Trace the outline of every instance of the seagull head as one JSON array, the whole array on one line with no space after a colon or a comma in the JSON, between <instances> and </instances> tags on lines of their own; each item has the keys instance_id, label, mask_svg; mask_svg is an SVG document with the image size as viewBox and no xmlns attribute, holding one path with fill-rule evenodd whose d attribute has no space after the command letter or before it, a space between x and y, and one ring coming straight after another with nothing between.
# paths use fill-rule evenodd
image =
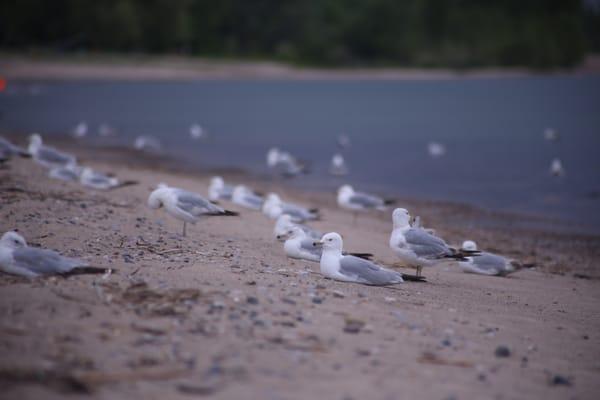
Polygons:
<instances>
[{"instance_id":1,"label":"seagull head","mask_svg":"<svg viewBox=\"0 0 600 400\"><path fill-rule=\"evenodd\" d=\"M304 236L304 231L300 228L296 226L292 226L282 234L278 235L277 234L277 239L280 240L284 240L293 239Z\"/></svg>"},{"instance_id":2,"label":"seagull head","mask_svg":"<svg viewBox=\"0 0 600 400\"><path fill-rule=\"evenodd\" d=\"M392 216L393 224L394 229L399 228L403 228L409 226L410 226L410 215L408 211L406 209L402 208L396 208L393 212Z\"/></svg>"},{"instance_id":3,"label":"seagull head","mask_svg":"<svg viewBox=\"0 0 600 400\"><path fill-rule=\"evenodd\" d=\"M4 234L0 240L0 245L12 249L27 247L27 244L24 238L15 231L9 231Z\"/></svg>"},{"instance_id":4,"label":"seagull head","mask_svg":"<svg viewBox=\"0 0 600 400\"><path fill-rule=\"evenodd\" d=\"M475 241L469 240L465 240L467 241L464 241L461 247L462 250L473 251L477 251L477 245Z\"/></svg>"},{"instance_id":5,"label":"seagull head","mask_svg":"<svg viewBox=\"0 0 600 400\"><path fill-rule=\"evenodd\" d=\"M220 189L224 187L224 181L222 177L218 176L214 176L211 178L210 185L211 187L215 187L216 189Z\"/></svg>"},{"instance_id":6,"label":"seagull head","mask_svg":"<svg viewBox=\"0 0 600 400\"><path fill-rule=\"evenodd\" d=\"M320 241L317 241L313 243L316 246L321 247L325 250L333 250L341 252L343 248L343 242L342 238L339 234L335 232L324 234Z\"/></svg>"},{"instance_id":7,"label":"seagull head","mask_svg":"<svg viewBox=\"0 0 600 400\"><path fill-rule=\"evenodd\" d=\"M156 189L150 193L148 200L148 206L153 209L157 209L163 206L163 198L165 190L165 189L169 188L166 185L162 183L158 185L157 189Z\"/></svg>"},{"instance_id":8,"label":"seagull head","mask_svg":"<svg viewBox=\"0 0 600 400\"><path fill-rule=\"evenodd\" d=\"M338 198L343 198L351 196L354 194L354 190L352 186L345 184L347 185L342 185L338 190Z\"/></svg>"}]
</instances>

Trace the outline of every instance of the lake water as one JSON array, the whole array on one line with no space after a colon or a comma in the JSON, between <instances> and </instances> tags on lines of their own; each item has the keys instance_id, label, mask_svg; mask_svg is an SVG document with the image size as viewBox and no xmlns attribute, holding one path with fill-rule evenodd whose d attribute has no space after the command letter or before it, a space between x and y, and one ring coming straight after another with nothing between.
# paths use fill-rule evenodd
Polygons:
<instances>
[{"instance_id":1,"label":"lake water","mask_svg":"<svg viewBox=\"0 0 600 400\"><path fill-rule=\"evenodd\" d=\"M167 153L181 155L183 162L212 167L240 167L259 173L265 171L265 155L268 148L275 145L311 162L313 174L299 179L298 184L331 190L346 181L361 189L418 198L464 202L492 209L555 217L576 223L582 231L600 231L600 76L549 76L543 77L425 81L230 81L152 82L84 82L20 83L9 86L0 96L0 127L2 131L39 132L44 135L63 134L84 119L96 130L98 123L107 122L119 129L118 142L129 145L140 134L155 135L162 140ZM351 170L345 179L326 176L327 165L336 149L336 136L342 133L349 135L353 145L343 152ZM198 121L213 135L209 143L191 141L188 132L190 123ZM555 156L563 161L567 175L560 179L551 177L547 169ZM448 150L445 156L433 160L426 151L429 141L442 142ZM561 134L558 142L544 141L543 132L549 126Z\"/></svg>"}]
</instances>

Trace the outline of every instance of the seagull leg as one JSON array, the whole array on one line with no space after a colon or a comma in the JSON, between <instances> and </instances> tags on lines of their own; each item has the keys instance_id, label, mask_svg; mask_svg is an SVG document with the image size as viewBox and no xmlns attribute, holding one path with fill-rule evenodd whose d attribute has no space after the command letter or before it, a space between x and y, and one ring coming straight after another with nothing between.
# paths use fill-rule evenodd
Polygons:
<instances>
[{"instance_id":1,"label":"seagull leg","mask_svg":"<svg viewBox=\"0 0 600 400\"><path fill-rule=\"evenodd\" d=\"M184 221L183 224L183 237L186 237L186 221Z\"/></svg>"},{"instance_id":2,"label":"seagull leg","mask_svg":"<svg viewBox=\"0 0 600 400\"><path fill-rule=\"evenodd\" d=\"M417 266L417 270L416 275L417 277L421 277L421 274L422 266L418 265L420 266Z\"/></svg>"}]
</instances>

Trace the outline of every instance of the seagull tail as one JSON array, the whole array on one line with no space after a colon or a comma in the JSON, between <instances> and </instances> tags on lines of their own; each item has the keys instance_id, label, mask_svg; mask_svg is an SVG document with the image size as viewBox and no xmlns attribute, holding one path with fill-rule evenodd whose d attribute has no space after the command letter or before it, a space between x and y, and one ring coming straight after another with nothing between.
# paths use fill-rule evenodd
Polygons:
<instances>
[{"instance_id":1,"label":"seagull tail","mask_svg":"<svg viewBox=\"0 0 600 400\"><path fill-rule=\"evenodd\" d=\"M132 180L128 180L120 183L116 186L111 189L116 189L128 186L137 185L139 184L139 181Z\"/></svg>"},{"instance_id":2,"label":"seagull tail","mask_svg":"<svg viewBox=\"0 0 600 400\"><path fill-rule=\"evenodd\" d=\"M451 248L451 253L449 254L444 255L444 258L448 258L453 259L459 261L465 261L467 257L478 256L481 252L477 250L466 250L462 249L458 250Z\"/></svg>"},{"instance_id":3,"label":"seagull tail","mask_svg":"<svg viewBox=\"0 0 600 400\"><path fill-rule=\"evenodd\" d=\"M239 213L234 211L226 210L222 211L224 212L219 213L219 215L224 216L239 216Z\"/></svg>"},{"instance_id":4,"label":"seagull tail","mask_svg":"<svg viewBox=\"0 0 600 400\"><path fill-rule=\"evenodd\" d=\"M349 255L364 259L369 260L371 260L373 256L373 254L371 253L349 253Z\"/></svg>"},{"instance_id":5,"label":"seagull tail","mask_svg":"<svg viewBox=\"0 0 600 400\"><path fill-rule=\"evenodd\" d=\"M87 274L104 274L110 272L110 273L114 273L117 271L111 268L99 267L87 266L85 267L81 267L75 268L65 273L61 274L63 276L67 276Z\"/></svg>"}]
</instances>

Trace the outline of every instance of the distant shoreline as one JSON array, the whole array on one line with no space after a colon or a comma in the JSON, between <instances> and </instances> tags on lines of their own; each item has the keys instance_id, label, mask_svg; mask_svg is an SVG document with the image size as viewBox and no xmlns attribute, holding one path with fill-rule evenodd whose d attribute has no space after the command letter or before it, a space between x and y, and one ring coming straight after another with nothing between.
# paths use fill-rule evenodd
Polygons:
<instances>
[{"instance_id":1,"label":"distant shoreline","mask_svg":"<svg viewBox=\"0 0 600 400\"><path fill-rule=\"evenodd\" d=\"M489 68L462 70L410 68L336 68L332 69L320 68L297 67L280 63L263 61L236 61L174 56L119 56L103 54L92 54L84 56L35 56L0 53L0 77L9 80L45 80L49 81L82 80L168 81L245 79L256 80L431 80L511 78L541 75L584 75L600 73L600 55L591 56L579 67L572 69L558 69L546 71L535 71L524 68Z\"/></svg>"}]
</instances>

